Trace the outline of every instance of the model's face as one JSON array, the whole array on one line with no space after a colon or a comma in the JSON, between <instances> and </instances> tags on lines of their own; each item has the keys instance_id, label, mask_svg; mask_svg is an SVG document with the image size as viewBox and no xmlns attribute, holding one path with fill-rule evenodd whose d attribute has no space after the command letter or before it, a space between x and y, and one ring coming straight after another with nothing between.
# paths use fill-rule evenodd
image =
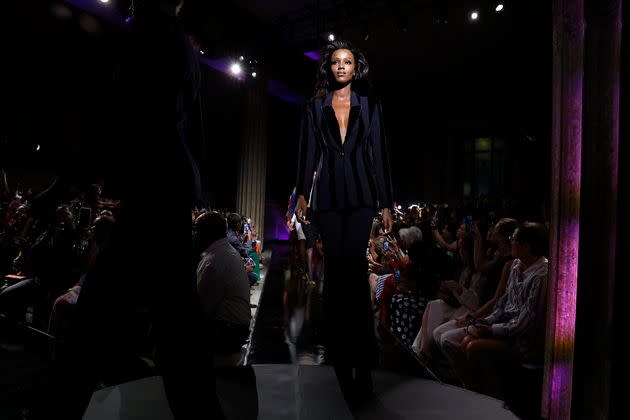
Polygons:
<instances>
[{"instance_id":1,"label":"model's face","mask_svg":"<svg viewBox=\"0 0 630 420\"><path fill-rule=\"evenodd\" d=\"M331 58L331 66L330 68L336 82L340 84L346 84L351 82L355 74L355 70L356 68L354 56L350 50L344 49L339 49L334 52Z\"/></svg>"}]
</instances>

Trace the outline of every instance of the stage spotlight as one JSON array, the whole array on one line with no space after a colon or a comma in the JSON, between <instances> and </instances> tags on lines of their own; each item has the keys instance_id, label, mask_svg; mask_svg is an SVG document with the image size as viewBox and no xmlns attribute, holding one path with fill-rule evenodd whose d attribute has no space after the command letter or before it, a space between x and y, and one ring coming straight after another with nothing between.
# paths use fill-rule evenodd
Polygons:
<instances>
[{"instance_id":1,"label":"stage spotlight","mask_svg":"<svg viewBox=\"0 0 630 420\"><path fill-rule=\"evenodd\" d=\"M335 40L335 35L331 33L331 34L328 35L328 39L331 43L332 42Z\"/></svg>"},{"instance_id":2,"label":"stage spotlight","mask_svg":"<svg viewBox=\"0 0 630 420\"><path fill-rule=\"evenodd\" d=\"M239 59L240 61L244 61L244 56L240 56Z\"/></svg>"},{"instance_id":3,"label":"stage spotlight","mask_svg":"<svg viewBox=\"0 0 630 420\"><path fill-rule=\"evenodd\" d=\"M203 55L206 53L202 50L200 50L200 54Z\"/></svg>"},{"instance_id":4,"label":"stage spotlight","mask_svg":"<svg viewBox=\"0 0 630 420\"><path fill-rule=\"evenodd\" d=\"M234 75L238 75L242 72L242 68L241 67L238 63L234 63L230 68L231 73Z\"/></svg>"},{"instance_id":5,"label":"stage spotlight","mask_svg":"<svg viewBox=\"0 0 630 420\"><path fill-rule=\"evenodd\" d=\"M477 20L479 16L479 13L475 11L473 12L472 12L470 16L471 20Z\"/></svg>"},{"instance_id":6,"label":"stage spotlight","mask_svg":"<svg viewBox=\"0 0 630 420\"><path fill-rule=\"evenodd\" d=\"M254 79L255 78L257 77L257 73L256 72L252 72L251 75Z\"/></svg>"},{"instance_id":7,"label":"stage spotlight","mask_svg":"<svg viewBox=\"0 0 630 420\"><path fill-rule=\"evenodd\" d=\"M105 4L109 3L109 0L99 0L99 2Z\"/></svg>"},{"instance_id":8,"label":"stage spotlight","mask_svg":"<svg viewBox=\"0 0 630 420\"><path fill-rule=\"evenodd\" d=\"M495 9L496 12L500 12L504 9L504 5L502 4L498 4Z\"/></svg>"},{"instance_id":9,"label":"stage spotlight","mask_svg":"<svg viewBox=\"0 0 630 420\"><path fill-rule=\"evenodd\" d=\"M35 150L37 151L41 150L39 149L41 148L39 144L37 144Z\"/></svg>"}]
</instances>

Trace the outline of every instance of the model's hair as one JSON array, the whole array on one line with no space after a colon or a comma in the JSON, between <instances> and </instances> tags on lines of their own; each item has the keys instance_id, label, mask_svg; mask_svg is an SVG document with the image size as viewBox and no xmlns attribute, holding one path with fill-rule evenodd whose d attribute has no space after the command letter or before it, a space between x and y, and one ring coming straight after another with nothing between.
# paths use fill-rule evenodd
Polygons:
<instances>
[{"instance_id":1,"label":"model's hair","mask_svg":"<svg viewBox=\"0 0 630 420\"><path fill-rule=\"evenodd\" d=\"M322 48L321 55L318 65L318 70L315 88L315 97L321 97L325 96L327 92L333 89L334 85L334 77L330 69L331 59L335 51L342 49L347 49L353 54L355 61L355 74L352 80L352 89L361 94L367 94L370 88L370 84L368 76L369 70L369 65L363 53L348 42L343 40L335 40L327 44Z\"/></svg>"}]
</instances>

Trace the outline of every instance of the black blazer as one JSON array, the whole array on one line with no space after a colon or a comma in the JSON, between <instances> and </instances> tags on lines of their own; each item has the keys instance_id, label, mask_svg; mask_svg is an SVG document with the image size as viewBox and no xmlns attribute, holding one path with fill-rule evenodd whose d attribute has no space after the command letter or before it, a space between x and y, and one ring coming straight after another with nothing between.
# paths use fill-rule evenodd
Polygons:
<instances>
[{"instance_id":1,"label":"black blazer","mask_svg":"<svg viewBox=\"0 0 630 420\"><path fill-rule=\"evenodd\" d=\"M312 99L305 104L301 127L296 188L296 196L303 195L308 199L312 187L311 208L316 211L359 207L390 208L392 203L392 187L388 154L380 103L375 99L352 92L351 97L351 106L346 138L342 146L339 126L332 105L332 91L324 97ZM313 186L313 175L316 170L316 178Z\"/></svg>"}]
</instances>

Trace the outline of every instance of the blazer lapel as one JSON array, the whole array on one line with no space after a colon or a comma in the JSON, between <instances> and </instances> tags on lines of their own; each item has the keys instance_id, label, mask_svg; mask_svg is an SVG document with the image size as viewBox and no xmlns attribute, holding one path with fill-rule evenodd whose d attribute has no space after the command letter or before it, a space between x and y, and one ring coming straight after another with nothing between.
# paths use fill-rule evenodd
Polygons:
<instances>
[{"instance_id":1,"label":"blazer lapel","mask_svg":"<svg viewBox=\"0 0 630 420\"><path fill-rule=\"evenodd\" d=\"M333 146L340 150L343 150L343 146L341 140L339 125L332 105L332 94L330 91L322 102L322 113L324 122L321 126L322 130L327 129L332 136L334 140L331 142ZM325 135L322 137L327 138Z\"/></svg>"},{"instance_id":2,"label":"blazer lapel","mask_svg":"<svg viewBox=\"0 0 630 420\"><path fill-rule=\"evenodd\" d=\"M358 129L355 133L355 126L359 117L361 114L361 104L360 99L357 93L352 92L351 97L351 107L350 111L346 137L345 141L343 145L344 149L351 151L357 141L357 137L360 132Z\"/></svg>"}]
</instances>

